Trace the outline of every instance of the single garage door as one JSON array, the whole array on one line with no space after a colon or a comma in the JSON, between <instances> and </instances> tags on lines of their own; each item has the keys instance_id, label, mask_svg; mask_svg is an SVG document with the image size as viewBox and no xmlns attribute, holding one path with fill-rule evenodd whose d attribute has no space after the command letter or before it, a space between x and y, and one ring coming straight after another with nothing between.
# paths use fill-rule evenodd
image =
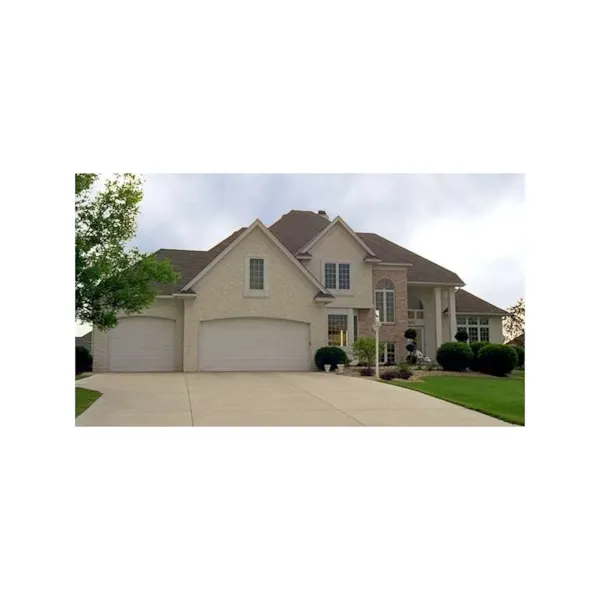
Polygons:
<instances>
[{"instance_id":1,"label":"single garage door","mask_svg":"<svg viewBox=\"0 0 600 600\"><path fill-rule=\"evenodd\" d=\"M201 322L199 332L199 369L204 371L310 371L309 324L286 320L255 318L241 318Z\"/></svg>"},{"instance_id":2,"label":"single garage door","mask_svg":"<svg viewBox=\"0 0 600 600\"><path fill-rule=\"evenodd\" d=\"M128 317L120 320L118 326L109 332L109 371L131 372L170 371L175 371L175 321L170 319L143 317Z\"/></svg>"}]
</instances>

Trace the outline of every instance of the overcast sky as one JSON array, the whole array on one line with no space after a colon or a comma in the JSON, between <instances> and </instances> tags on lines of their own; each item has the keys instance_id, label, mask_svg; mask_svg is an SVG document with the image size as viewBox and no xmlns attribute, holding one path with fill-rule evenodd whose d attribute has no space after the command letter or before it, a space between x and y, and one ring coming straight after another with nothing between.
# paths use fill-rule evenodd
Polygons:
<instances>
[{"instance_id":1,"label":"overcast sky","mask_svg":"<svg viewBox=\"0 0 600 600\"><path fill-rule=\"evenodd\" d=\"M465 289L503 308L515 303L524 293L524 176L515 174L437 175L413 174L401 175L178 175L147 175L145 193L138 222L139 226L135 243L141 250L151 252L160 248L209 249L241 226L248 226L257 216L268 226L291 209L326 210L330 217L341 216L356 231L377 233L457 273L466 283Z\"/></svg>"}]
</instances>

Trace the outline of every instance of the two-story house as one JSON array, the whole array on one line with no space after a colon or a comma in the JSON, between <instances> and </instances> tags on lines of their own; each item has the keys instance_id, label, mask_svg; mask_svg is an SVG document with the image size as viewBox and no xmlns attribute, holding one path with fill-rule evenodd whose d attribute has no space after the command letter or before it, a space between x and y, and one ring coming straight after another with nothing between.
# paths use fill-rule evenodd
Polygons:
<instances>
[{"instance_id":1,"label":"two-story house","mask_svg":"<svg viewBox=\"0 0 600 600\"><path fill-rule=\"evenodd\" d=\"M381 362L398 361L406 355L404 333L409 326L417 329L419 350L434 360L437 348L463 327L472 339L503 343L501 318L506 312L461 289L465 284L458 275L374 233L356 233L339 216L331 221L324 211L315 212L291 210L268 228L259 220L237 231L208 251L160 249L156 254L159 259L169 259L181 276L178 284L162 287L153 305L142 313L121 317L118 326L106 333L93 329L94 371L298 371L314 369L314 352L324 345L342 346L350 355L352 344L360 336L373 336L374 308L379 309L382 323L380 338L386 347Z\"/></svg>"}]
</instances>

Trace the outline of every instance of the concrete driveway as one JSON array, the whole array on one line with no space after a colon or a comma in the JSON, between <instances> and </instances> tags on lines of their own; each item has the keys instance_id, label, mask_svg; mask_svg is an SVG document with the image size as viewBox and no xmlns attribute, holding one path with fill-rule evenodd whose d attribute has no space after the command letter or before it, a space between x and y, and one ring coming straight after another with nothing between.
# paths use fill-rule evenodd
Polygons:
<instances>
[{"instance_id":1,"label":"concrete driveway","mask_svg":"<svg viewBox=\"0 0 600 600\"><path fill-rule=\"evenodd\" d=\"M75 421L78 426L350 426L362 425L381 426L509 426L505 422L414 391L363 379L324 373L150 373L120 374L112 373L95 375L75 382L79 386L100 391L104 394Z\"/></svg>"}]
</instances>

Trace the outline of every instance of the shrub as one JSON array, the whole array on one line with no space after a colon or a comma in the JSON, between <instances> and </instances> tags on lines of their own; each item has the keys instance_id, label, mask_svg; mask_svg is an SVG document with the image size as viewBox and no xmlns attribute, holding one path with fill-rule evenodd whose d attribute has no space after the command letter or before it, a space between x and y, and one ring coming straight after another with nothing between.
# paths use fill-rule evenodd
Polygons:
<instances>
[{"instance_id":1,"label":"shrub","mask_svg":"<svg viewBox=\"0 0 600 600\"><path fill-rule=\"evenodd\" d=\"M367 363L368 366L373 366L377 357L383 353L384 349L384 345L380 342L378 352L376 346L376 341L374 337L360 337L353 345L353 352L358 361Z\"/></svg>"},{"instance_id":2,"label":"shrub","mask_svg":"<svg viewBox=\"0 0 600 600\"><path fill-rule=\"evenodd\" d=\"M517 346L513 346L517 353L517 356L518 360L517 365L520 369L524 367L525 355L525 350L523 347Z\"/></svg>"},{"instance_id":3,"label":"shrub","mask_svg":"<svg viewBox=\"0 0 600 600\"><path fill-rule=\"evenodd\" d=\"M468 344L459 342L446 342L439 347L436 355L437 361L445 371L463 371L469 367L473 359L473 353Z\"/></svg>"},{"instance_id":4,"label":"shrub","mask_svg":"<svg viewBox=\"0 0 600 600\"><path fill-rule=\"evenodd\" d=\"M91 353L88 348L81 346L76 346L75 350L76 356L76 374L84 372L88 372L92 370L93 360Z\"/></svg>"},{"instance_id":5,"label":"shrub","mask_svg":"<svg viewBox=\"0 0 600 600\"><path fill-rule=\"evenodd\" d=\"M457 332L455 335L456 342L460 342L464 343L468 341L469 337L467 332L462 330Z\"/></svg>"},{"instance_id":6,"label":"shrub","mask_svg":"<svg viewBox=\"0 0 600 600\"><path fill-rule=\"evenodd\" d=\"M413 374L412 370L406 365L400 365L396 371L395 371L397 378L403 379L406 380L411 378Z\"/></svg>"},{"instance_id":7,"label":"shrub","mask_svg":"<svg viewBox=\"0 0 600 600\"><path fill-rule=\"evenodd\" d=\"M502 344L489 344L481 348L478 357L478 362L481 372L492 375L499 376L503 376L507 375L516 367L518 360L517 352L514 347Z\"/></svg>"},{"instance_id":8,"label":"shrub","mask_svg":"<svg viewBox=\"0 0 600 600\"><path fill-rule=\"evenodd\" d=\"M416 340L417 336L417 332L414 328L410 328L405 331L404 335L405 339Z\"/></svg>"},{"instance_id":9,"label":"shrub","mask_svg":"<svg viewBox=\"0 0 600 600\"><path fill-rule=\"evenodd\" d=\"M333 371L337 369L337 364L348 364L349 362L346 352L342 348L334 346L325 346L317 350L315 354L315 364L319 370L324 371L324 364L331 364L331 370Z\"/></svg>"},{"instance_id":10,"label":"shrub","mask_svg":"<svg viewBox=\"0 0 600 600\"><path fill-rule=\"evenodd\" d=\"M371 376L375 373L374 372L373 368L369 367L365 367L367 368L362 368L360 371L360 375L363 376Z\"/></svg>"},{"instance_id":11,"label":"shrub","mask_svg":"<svg viewBox=\"0 0 600 600\"><path fill-rule=\"evenodd\" d=\"M398 378L398 372L393 370L383 372L380 376L381 379L387 381Z\"/></svg>"},{"instance_id":12,"label":"shrub","mask_svg":"<svg viewBox=\"0 0 600 600\"><path fill-rule=\"evenodd\" d=\"M409 353L412 353L416 351L417 347L417 346L414 342L410 342L412 343L407 344L406 349Z\"/></svg>"},{"instance_id":13,"label":"shrub","mask_svg":"<svg viewBox=\"0 0 600 600\"><path fill-rule=\"evenodd\" d=\"M414 365L417 363L417 359L416 355L412 354L408 356L407 357L407 363Z\"/></svg>"},{"instance_id":14,"label":"shrub","mask_svg":"<svg viewBox=\"0 0 600 600\"><path fill-rule=\"evenodd\" d=\"M469 345L473 353L473 360L470 368L475 371L480 371L479 363L478 360L478 356L481 348L489 344L489 342L474 342Z\"/></svg>"},{"instance_id":15,"label":"shrub","mask_svg":"<svg viewBox=\"0 0 600 600\"><path fill-rule=\"evenodd\" d=\"M383 366L395 366L395 364L396 363L390 361L386 362Z\"/></svg>"}]
</instances>

